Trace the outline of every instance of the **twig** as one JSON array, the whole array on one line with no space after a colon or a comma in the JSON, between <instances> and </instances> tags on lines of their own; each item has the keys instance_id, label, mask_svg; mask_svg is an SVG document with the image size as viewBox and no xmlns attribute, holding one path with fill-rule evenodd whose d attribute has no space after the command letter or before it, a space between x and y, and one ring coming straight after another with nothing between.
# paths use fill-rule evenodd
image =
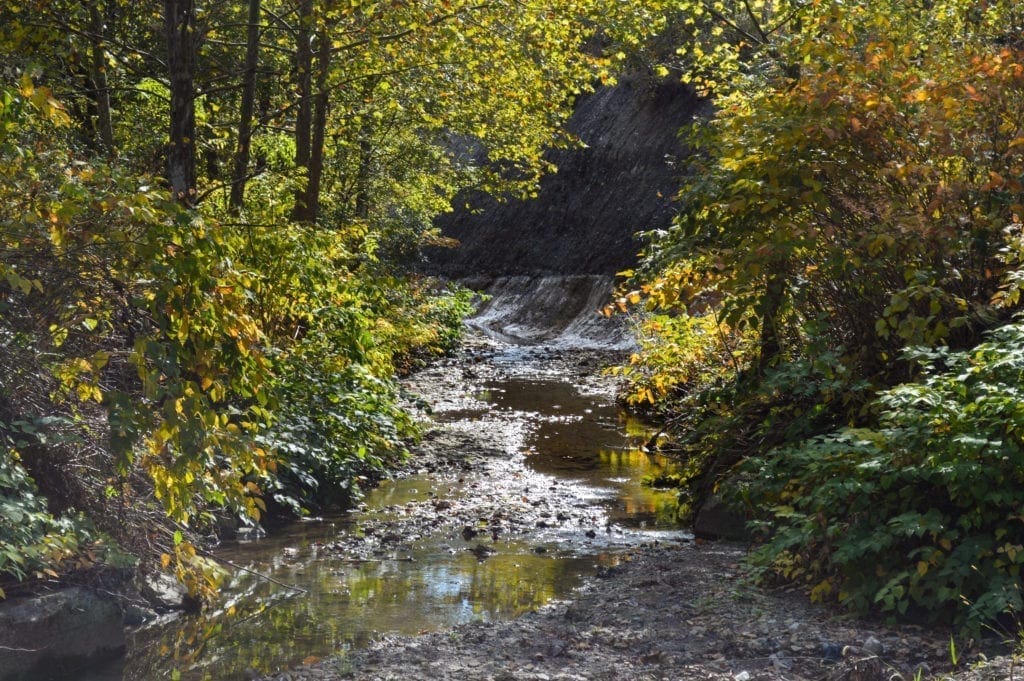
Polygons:
<instances>
[{"instance_id":1,"label":"twig","mask_svg":"<svg viewBox=\"0 0 1024 681\"><path fill-rule=\"evenodd\" d=\"M253 575L267 581L294 591L308 594L308 590L297 586L285 583L267 575L246 567L235 563L229 560L215 555L209 552L201 550L196 551L204 556L227 565L233 568Z\"/></svg>"}]
</instances>

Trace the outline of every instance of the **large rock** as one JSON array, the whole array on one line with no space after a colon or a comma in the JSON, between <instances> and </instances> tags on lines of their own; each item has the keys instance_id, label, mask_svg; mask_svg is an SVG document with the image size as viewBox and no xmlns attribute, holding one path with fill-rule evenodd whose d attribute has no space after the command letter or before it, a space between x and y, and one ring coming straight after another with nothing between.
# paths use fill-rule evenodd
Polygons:
<instances>
[{"instance_id":1,"label":"large rock","mask_svg":"<svg viewBox=\"0 0 1024 681\"><path fill-rule=\"evenodd\" d=\"M744 515L736 510L728 504L717 494L712 494L699 508L694 519L693 532L698 538L709 539L723 539L737 541L749 541L751 537L746 525L746 519Z\"/></svg>"},{"instance_id":2,"label":"large rock","mask_svg":"<svg viewBox=\"0 0 1024 681\"><path fill-rule=\"evenodd\" d=\"M35 681L54 678L65 678L76 670L112 659L124 652L125 642L122 611L115 602L101 598L88 589L75 587L40 596L0 602L0 681Z\"/></svg>"},{"instance_id":3,"label":"large rock","mask_svg":"<svg viewBox=\"0 0 1024 681\"><path fill-rule=\"evenodd\" d=\"M139 592L153 609L160 613L164 613L175 610L183 610L188 609L188 595L184 586L172 575L162 572L158 572L140 577L137 584Z\"/></svg>"}]
</instances>

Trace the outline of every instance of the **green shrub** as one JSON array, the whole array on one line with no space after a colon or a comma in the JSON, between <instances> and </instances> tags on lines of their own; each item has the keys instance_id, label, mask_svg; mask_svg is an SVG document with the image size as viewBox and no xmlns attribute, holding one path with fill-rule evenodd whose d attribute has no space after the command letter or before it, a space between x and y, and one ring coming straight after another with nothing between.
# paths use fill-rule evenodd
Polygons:
<instances>
[{"instance_id":1,"label":"green shrub","mask_svg":"<svg viewBox=\"0 0 1024 681\"><path fill-rule=\"evenodd\" d=\"M62 560L73 554L78 549L78 537L70 520L55 518L48 512L45 499L39 495L34 482L22 467L15 450L3 447L0 451L0 577L9 576L21 581L40 572L54 575ZM0 588L0 599L5 596Z\"/></svg>"},{"instance_id":2,"label":"green shrub","mask_svg":"<svg viewBox=\"0 0 1024 681\"><path fill-rule=\"evenodd\" d=\"M767 541L751 558L764 574L809 583L814 598L835 598L860 612L874 606L900 613L919 610L974 629L1004 613L1021 611L1020 571L1024 553L1024 322L997 328L984 343L968 351L911 349L906 357L922 366L921 378L880 393L873 405L879 414L877 427L841 430L753 458L744 464L746 501L768 515L759 525L775 529Z\"/></svg>"}]
</instances>

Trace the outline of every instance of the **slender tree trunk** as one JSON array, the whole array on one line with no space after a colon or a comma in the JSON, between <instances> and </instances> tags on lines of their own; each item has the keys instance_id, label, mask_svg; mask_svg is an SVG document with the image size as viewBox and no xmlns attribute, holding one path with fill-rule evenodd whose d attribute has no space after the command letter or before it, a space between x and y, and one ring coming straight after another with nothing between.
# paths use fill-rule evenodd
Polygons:
<instances>
[{"instance_id":1,"label":"slender tree trunk","mask_svg":"<svg viewBox=\"0 0 1024 681\"><path fill-rule=\"evenodd\" d=\"M313 22L313 0L300 0L298 7L298 24L296 54L296 72L298 91L298 100L295 129L295 139L296 147L295 162L298 169L308 170L310 157L312 122L312 80L313 54L312 50ZM306 221L306 190L304 186L296 190L292 218L297 221Z\"/></svg>"},{"instance_id":2,"label":"slender tree trunk","mask_svg":"<svg viewBox=\"0 0 1024 681\"><path fill-rule=\"evenodd\" d=\"M368 220L370 213L370 186L372 157L373 153L372 140L369 124L365 123L360 127L358 141L359 163L356 180L355 213L356 217L361 220Z\"/></svg>"},{"instance_id":3,"label":"slender tree trunk","mask_svg":"<svg viewBox=\"0 0 1024 681\"><path fill-rule=\"evenodd\" d=\"M358 166L355 190L355 214L357 218L366 221L369 217L371 208L370 201L370 183L372 175L373 147L373 129L369 117L364 117L358 133ZM368 101L379 81L375 78L371 78L364 85L362 95L363 101Z\"/></svg>"},{"instance_id":4,"label":"slender tree trunk","mask_svg":"<svg viewBox=\"0 0 1024 681\"><path fill-rule=\"evenodd\" d=\"M168 179L173 197L178 201L188 206L194 205L196 191L195 150L195 111L194 66L196 35L195 17L193 0L164 0L165 23L168 57L167 61L170 86L170 124L167 165Z\"/></svg>"},{"instance_id":5,"label":"slender tree trunk","mask_svg":"<svg viewBox=\"0 0 1024 681\"><path fill-rule=\"evenodd\" d=\"M104 152L112 155L115 149L109 87L107 76L107 67L103 39L106 32L105 24L98 8L95 4L91 4L89 8L90 20L90 44L92 72L91 76L94 88L93 97L96 108L96 127L99 140Z\"/></svg>"},{"instance_id":6,"label":"slender tree trunk","mask_svg":"<svg viewBox=\"0 0 1024 681\"><path fill-rule=\"evenodd\" d=\"M767 275L766 287L759 311L761 326L757 375L762 376L778 357L782 348L779 330L779 314L782 308L785 289L785 267L777 265L771 268Z\"/></svg>"},{"instance_id":7,"label":"slender tree trunk","mask_svg":"<svg viewBox=\"0 0 1024 681\"><path fill-rule=\"evenodd\" d=\"M305 221L316 222L320 211L320 198L324 164L327 121L330 103L328 84L331 55L331 42L325 30L320 36L320 44L317 54L317 89L314 109L307 183L305 195Z\"/></svg>"},{"instance_id":8,"label":"slender tree trunk","mask_svg":"<svg viewBox=\"0 0 1024 681\"><path fill-rule=\"evenodd\" d=\"M249 0L247 42L238 132L238 145L236 150L229 204L232 213L240 212L244 204L244 193L249 169L253 120L255 104L260 33L259 24L261 9L261 0Z\"/></svg>"}]
</instances>

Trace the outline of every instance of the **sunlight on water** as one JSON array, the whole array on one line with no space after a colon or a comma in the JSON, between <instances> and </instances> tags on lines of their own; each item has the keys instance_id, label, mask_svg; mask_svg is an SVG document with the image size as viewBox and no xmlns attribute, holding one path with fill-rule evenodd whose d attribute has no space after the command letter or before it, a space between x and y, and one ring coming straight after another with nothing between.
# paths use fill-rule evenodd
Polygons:
<instances>
[{"instance_id":1,"label":"sunlight on water","mask_svg":"<svg viewBox=\"0 0 1024 681\"><path fill-rule=\"evenodd\" d=\"M671 472L671 463L638 448L652 433L641 423L624 417L605 395L586 395L564 379L514 376L505 380L485 381L474 396L481 408L445 417L456 428L478 429L483 418L510 429L506 444L509 461L516 462L515 484L555 489L603 523L602 531L583 535L584 527L571 524L488 545L495 554L479 557L441 532L414 537L403 550L359 561L331 548L333 539L359 532L360 512L316 522L297 523L258 542L227 545L218 552L222 558L273 578L279 585L242 570L234 573L220 608L205 618L181 618L134 634L127 657L105 673L89 677L93 681L116 679L243 679L254 672L266 673L359 647L384 634L414 634L479 619L508 618L570 594L601 561L615 561L614 549L633 542L678 534L676 495L641 484L645 477ZM475 494L471 478L455 480L416 475L382 485L367 496L366 505L378 518L401 517L407 507L440 497L457 501ZM485 488L511 483L484 481ZM280 584L294 585L305 591L290 590Z\"/></svg>"}]
</instances>

